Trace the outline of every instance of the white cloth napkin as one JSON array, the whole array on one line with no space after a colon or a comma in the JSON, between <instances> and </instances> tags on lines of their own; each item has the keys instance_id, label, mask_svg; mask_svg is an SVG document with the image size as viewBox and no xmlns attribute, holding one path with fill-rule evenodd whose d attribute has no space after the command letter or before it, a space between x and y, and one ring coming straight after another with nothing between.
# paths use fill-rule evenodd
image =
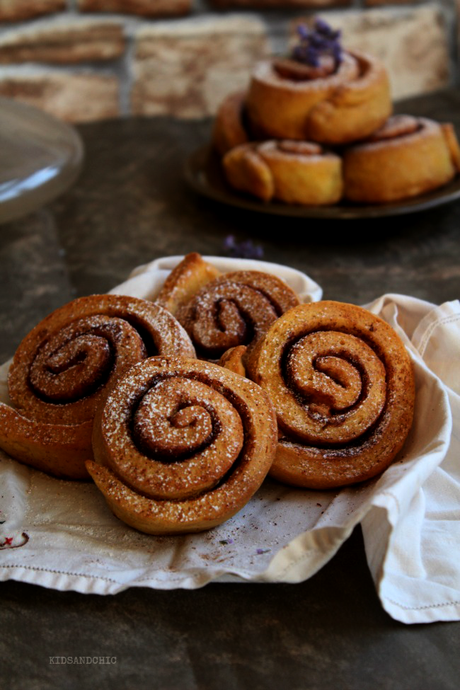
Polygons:
<instances>
[{"instance_id":1,"label":"white cloth napkin","mask_svg":"<svg viewBox=\"0 0 460 690\"><path fill-rule=\"evenodd\" d=\"M362 526L368 563L383 607L394 618L407 624L460 619L460 440L460 304L453 301L438 307L408 296L388 294L366 306L389 322L405 341L414 361L417 390L415 422L400 458L380 478L338 491L304 491L287 487L269 479L242 511L229 521L207 533L175 537L153 537L136 532L113 517L94 484L58 480L23 466L4 455L0 455L1 508L0 517L0 579L12 578L57 589L104 594L115 593L134 585L165 589L200 587L211 581L298 582L310 577L329 561L359 522ZM252 268L273 272L286 280L307 301L322 299L322 288L302 273L279 265L254 261L204 257L225 271ZM163 258L136 269L130 278L111 292L149 298L155 297L169 271L182 257ZM0 368L0 400L8 401L6 380L9 363Z\"/></svg>"},{"instance_id":2,"label":"white cloth napkin","mask_svg":"<svg viewBox=\"0 0 460 690\"><path fill-rule=\"evenodd\" d=\"M362 522L367 558L383 606L392 617L407 623L413 623L460 619L460 313L460 302L456 300L437 307L413 298L397 295L385 295L368 307L386 320L395 328L415 357L439 379L447 396L445 433L441 439L432 438L433 451L437 441L442 441L441 462L436 461L434 452L432 462L421 464L398 487L394 486L375 503L376 510L369 511ZM421 435L423 430L429 433L438 410L434 398L417 421L414 432ZM387 512L381 521L378 508ZM414 482L414 487L405 489L406 482Z\"/></svg>"}]
</instances>

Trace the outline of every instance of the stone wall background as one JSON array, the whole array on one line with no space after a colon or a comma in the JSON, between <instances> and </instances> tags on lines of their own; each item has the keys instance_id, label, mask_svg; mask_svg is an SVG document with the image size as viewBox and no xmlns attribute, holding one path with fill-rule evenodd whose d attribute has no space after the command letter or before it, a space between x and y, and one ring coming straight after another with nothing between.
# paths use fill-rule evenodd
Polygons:
<instances>
[{"instance_id":1,"label":"stone wall background","mask_svg":"<svg viewBox=\"0 0 460 690\"><path fill-rule=\"evenodd\" d=\"M246 86L251 66L262 56L286 51L298 20L317 13L342 31L346 46L371 52L383 60L389 70L394 99L429 92L458 83L457 50L459 0L310 0L0 0L0 94L31 104L68 121L81 122L105 118L165 114L188 118L212 115L225 94Z\"/></svg>"}]
</instances>

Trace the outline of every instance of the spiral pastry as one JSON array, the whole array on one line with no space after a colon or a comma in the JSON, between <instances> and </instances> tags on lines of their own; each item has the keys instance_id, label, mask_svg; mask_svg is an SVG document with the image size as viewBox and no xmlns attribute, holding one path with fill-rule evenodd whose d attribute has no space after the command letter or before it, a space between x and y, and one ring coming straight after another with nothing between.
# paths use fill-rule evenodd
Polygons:
<instances>
[{"instance_id":1,"label":"spiral pastry","mask_svg":"<svg viewBox=\"0 0 460 690\"><path fill-rule=\"evenodd\" d=\"M115 295L94 295L77 299L56 310L35 327L24 339L16 351L9 373L9 394L13 407L0 403L0 447L13 457L38 469L66 478L83 478L88 476L84 462L92 456L91 437L94 414L110 387L130 367L150 355L163 354L194 356L194 349L185 331L169 312L145 300Z\"/></svg>"},{"instance_id":2,"label":"spiral pastry","mask_svg":"<svg viewBox=\"0 0 460 690\"><path fill-rule=\"evenodd\" d=\"M310 206L333 205L339 201L343 194L342 162L339 156L331 152L326 151L317 143L288 140L275 141L271 140L260 144L249 144L238 146L227 153L223 159L224 172L228 181L232 187L255 196L266 202L276 199L286 203Z\"/></svg>"},{"instance_id":3,"label":"spiral pastry","mask_svg":"<svg viewBox=\"0 0 460 690\"><path fill-rule=\"evenodd\" d=\"M95 461L87 461L88 470L115 515L132 527L149 534L170 534L202 531L221 524L241 509L258 489L268 472L276 452L277 436L276 416L270 400L264 391L251 381L213 364L187 358L153 357L133 367L112 391L95 421L93 441Z\"/></svg>"},{"instance_id":4,"label":"spiral pastry","mask_svg":"<svg viewBox=\"0 0 460 690\"><path fill-rule=\"evenodd\" d=\"M269 394L276 408L280 437L277 455L271 471L273 477L288 484L315 489L339 487L366 480L379 474L392 462L404 443L412 423L414 403L414 378L409 356L401 340L388 324L365 309L352 305L329 301L323 301L297 307L277 320L259 346L253 369L254 379Z\"/></svg>"},{"instance_id":5,"label":"spiral pastry","mask_svg":"<svg viewBox=\"0 0 460 690\"><path fill-rule=\"evenodd\" d=\"M218 361L230 347L247 346L243 359L250 356L253 349L278 317L292 307L299 304L299 299L295 292L283 281L276 276L258 271L235 271L223 275L208 283L195 294L193 298L179 308L175 316L188 333L200 358L210 361Z\"/></svg>"},{"instance_id":6,"label":"spiral pastry","mask_svg":"<svg viewBox=\"0 0 460 690\"><path fill-rule=\"evenodd\" d=\"M245 120L245 105L246 93L239 91L229 95L223 100L218 109L214 120L212 132L212 143L215 149L221 156L225 155L228 151L237 146L248 142L251 138Z\"/></svg>"},{"instance_id":7,"label":"spiral pastry","mask_svg":"<svg viewBox=\"0 0 460 690\"><path fill-rule=\"evenodd\" d=\"M166 279L162 288L157 296L155 303L166 309L175 316L181 305L189 301L201 288L212 280L221 275L221 272L211 264L203 259L199 253L195 252L191 252L186 255L174 268Z\"/></svg>"},{"instance_id":8,"label":"spiral pastry","mask_svg":"<svg viewBox=\"0 0 460 690\"><path fill-rule=\"evenodd\" d=\"M267 138L309 140L332 145L343 144L365 137L380 127L392 112L390 89L388 75L383 65L376 58L363 53L344 51L340 65L325 67L318 72L293 60L266 60L258 63L253 72L246 100L247 114L250 125Z\"/></svg>"},{"instance_id":9,"label":"spiral pastry","mask_svg":"<svg viewBox=\"0 0 460 690\"><path fill-rule=\"evenodd\" d=\"M441 124L426 118L419 118L408 115L391 116L383 127L366 140L345 150L343 162L345 186L345 196L352 201L362 203L385 203L414 197L437 188L452 180L460 169L460 151L455 132L451 124Z\"/></svg>"}]
</instances>

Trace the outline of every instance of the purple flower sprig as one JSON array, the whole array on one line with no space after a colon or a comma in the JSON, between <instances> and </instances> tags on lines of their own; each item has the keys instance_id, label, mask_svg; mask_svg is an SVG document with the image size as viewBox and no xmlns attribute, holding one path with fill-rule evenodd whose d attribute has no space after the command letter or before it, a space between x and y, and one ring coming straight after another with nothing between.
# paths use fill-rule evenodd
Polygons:
<instances>
[{"instance_id":1,"label":"purple flower sprig","mask_svg":"<svg viewBox=\"0 0 460 690\"><path fill-rule=\"evenodd\" d=\"M234 235L228 235L224 241L224 249L227 254L228 255L234 258L259 259L263 259L263 248L259 245L255 245L250 239L239 242L236 239Z\"/></svg>"},{"instance_id":2,"label":"purple flower sprig","mask_svg":"<svg viewBox=\"0 0 460 690\"><path fill-rule=\"evenodd\" d=\"M310 28L304 24L298 25L297 30L299 37L299 42L294 48L292 54L293 59L299 62L315 67L320 66L320 58L327 55L333 57L337 67L342 61L342 47L340 42L341 30L333 30L329 24L322 19L316 19L313 28Z\"/></svg>"}]
</instances>

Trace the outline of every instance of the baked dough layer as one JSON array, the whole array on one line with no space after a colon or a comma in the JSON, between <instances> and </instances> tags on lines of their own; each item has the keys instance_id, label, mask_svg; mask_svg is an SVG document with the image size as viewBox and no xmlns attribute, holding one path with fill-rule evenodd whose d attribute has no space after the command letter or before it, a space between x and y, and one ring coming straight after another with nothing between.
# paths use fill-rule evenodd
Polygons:
<instances>
[{"instance_id":1,"label":"baked dough layer","mask_svg":"<svg viewBox=\"0 0 460 690\"><path fill-rule=\"evenodd\" d=\"M310 206L329 205L335 204L341 199L343 192L342 162L340 156L325 150L319 145L311 142L301 142L293 140L270 140L259 144L246 144L231 150L223 159L223 166L227 180L232 187L257 197L266 202L275 199L286 203Z\"/></svg>"},{"instance_id":2,"label":"baked dough layer","mask_svg":"<svg viewBox=\"0 0 460 690\"><path fill-rule=\"evenodd\" d=\"M91 435L94 416L110 388L129 367L153 354L171 354L194 357L195 352L188 335L173 316L163 308L146 300L116 295L92 295L77 299L56 310L37 325L24 339L17 349L9 373L9 394L12 406L0 403L0 447L14 458L35 468L63 478L75 479L88 478L85 461L92 456Z\"/></svg>"},{"instance_id":3,"label":"baked dough layer","mask_svg":"<svg viewBox=\"0 0 460 690\"><path fill-rule=\"evenodd\" d=\"M389 79L385 68L379 60L365 53L343 51L343 59L336 72L326 77L302 81L287 78L277 72L275 60L261 61L255 66L250 83L246 103L249 122L266 138L311 140L326 144L344 144L364 137L379 128L391 114L392 108Z\"/></svg>"},{"instance_id":4,"label":"baked dough layer","mask_svg":"<svg viewBox=\"0 0 460 690\"><path fill-rule=\"evenodd\" d=\"M276 417L270 400L266 393L250 380L216 365L194 359L153 357L133 367L112 392L95 422L93 440L95 460L87 463L88 470L115 515L132 527L150 534L171 534L203 531L218 525L230 518L246 504L263 482L274 459L277 441Z\"/></svg>"},{"instance_id":5,"label":"baked dough layer","mask_svg":"<svg viewBox=\"0 0 460 690\"><path fill-rule=\"evenodd\" d=\"M276 409L280 435L276 458L271 470L272 477L288 484L307 488L322 489L339 487L363 481L379 474L391 464L401 449L411 427L414 410L415 390L412 366L408 353L398 335L386 322L361 307L332 301L321 301L296 307L278 319L254 353L251 368L253 378L269 395Z\"/></svg>"},{"instance_id":6,"label":"baked dough layer","mask_svg":"<svg viewBox=\"0 0 460 690\"><path fill-rule=\"evenodd\" d=\"M362 203L385 203L415 197L448 183L457 174L460 159L458 143L452 125L442 125L428 118L418 118L407 115L402 116L398 115L390 118L381 129L375 132L369 139L347 148L343 157L345 196L351 201Z\"/></svg>"},{"instance_id":7,"label":"baked dough layer","mask_svg":"<svg viewBox=\"0 0 460 690\"><path fill-rule=\"evenodd\" d=\"M246 92L240 91L231 94L224 99L218 109L214 120L212 134L212 143L215 149L221 156L225 155L228 151L237 146L248 142L250 139L244 120L245 105L246 99Z\"/></svg>"}]
</instances>

